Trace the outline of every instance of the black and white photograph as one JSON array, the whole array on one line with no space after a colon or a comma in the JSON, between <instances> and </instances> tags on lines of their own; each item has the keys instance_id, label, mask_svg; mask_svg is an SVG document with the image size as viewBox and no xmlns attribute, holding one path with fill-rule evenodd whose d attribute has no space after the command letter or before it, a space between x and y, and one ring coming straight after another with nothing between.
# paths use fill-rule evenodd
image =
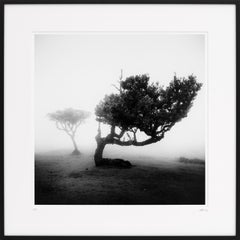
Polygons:
<instances>
[{"instance_id":1,"label":"black and white photograph","mask_svg":"<svg viewBox=\"0 0 240 240\"><path fill-rule=\"evenodd\" d=\"M206 145L206 91L207 87L206 74L206 37L205 33L157 32L78 32L66 33L35 33L34 38L34 136L35 140L34 179L35 205L105 204L124 205L132 204L183 205L206 205L206 168L207 164Z\"/></svg>"}]
</instances>

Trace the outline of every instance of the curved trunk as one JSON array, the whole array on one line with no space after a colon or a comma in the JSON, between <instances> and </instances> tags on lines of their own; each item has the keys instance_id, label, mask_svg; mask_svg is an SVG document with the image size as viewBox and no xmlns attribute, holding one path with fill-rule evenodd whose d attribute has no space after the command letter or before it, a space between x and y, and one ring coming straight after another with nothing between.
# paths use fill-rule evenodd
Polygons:
<instances>
[{"instance_id":1,"label":"curved trunk","mask_svg":"<svg viewBox=\"0 0 240 240\"><path fill-rule=\"evenodd\" d=\"M71 136L72 141L74 146L74 152L73 150L72 155L79 155L80 154L80 150L79 152L77 145L73 136Z\"/></svg>"},{"instance_id":2,"label":"curved trunk","mask_svg":"<svg viewBox=\"0 0 240 240\"><path fill-rule=\"evenodd\" d=\"M94 156L95 165L98 166L102 165L103 161L103 152L105 145L106 147L106 142L102 139L96 139L97 141L97 146Z\"/></svg>"},{"instance_id":3,"label":"curved trunk","mask_svg":"<svg viewBox=\"0 0 240 240\"><path fill-rule=\"evenodd\" d=\"M130 162L122 159L113 159L103 158L103 153L104 149L107 144L113 144L115 143L114 138L114 134L116 137L116 133L114 132L115 128L113 125L111 128L111 133L105 137L103 138L101 138L101 134L100 125L99 123L98 133L96 137L95 138L97 143L97 147L94 156L95 165L98 166L96 167L101 166L115 167L122 168L129 168L132 166ZM120 135L117 135L120 139L123 134L122 132Z\"/></svg>"}]
</instances>

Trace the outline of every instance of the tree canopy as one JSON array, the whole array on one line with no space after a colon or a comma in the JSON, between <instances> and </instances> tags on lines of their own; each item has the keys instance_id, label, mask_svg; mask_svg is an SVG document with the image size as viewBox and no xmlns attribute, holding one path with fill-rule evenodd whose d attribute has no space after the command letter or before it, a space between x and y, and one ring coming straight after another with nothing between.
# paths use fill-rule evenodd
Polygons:
<instances>
[{"instance_id":1,"label":"tree canopy","mask_svg":"<svg viewBox=\"0 0 240 240\"><path fill-rule=\"evenodd\" d=\"M120 81L119 92L108 95L97 105L95 111L97 122L108 124L112 127L111 131L112 135L108 137L110 143L113 143L121 145L131 145L140 146L153 143L161 140L164 136L165 132L169 131L174 125L187 115L199 90L201 89L202 84L198 83L195 76L191 75L187 78L178 78L175 76L168 86L164 88L157 83L150 83L150 78L147 74L141 75L131 76L122 81ZM136 134L138 130L143 132L150 138L138 143ZM129 135L129 141L121 141L120 139L126 131L132 133L132 136ZM115 127L117 127L121 130L120 134L115 134Z\"/></svg>"}]
</instances>

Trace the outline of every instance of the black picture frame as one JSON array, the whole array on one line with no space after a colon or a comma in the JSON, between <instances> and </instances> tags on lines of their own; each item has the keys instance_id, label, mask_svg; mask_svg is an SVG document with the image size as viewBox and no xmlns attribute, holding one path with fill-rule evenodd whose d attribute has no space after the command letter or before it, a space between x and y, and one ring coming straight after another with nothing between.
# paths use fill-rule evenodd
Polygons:
<instances>
[{"instance_id":1,"label":"black picture frame","mask_svg":"<svg viewBox=\"0 0 240 240\"><path fill-rule=\"evenodd\" d=\"M240 239L240 209L239 205L240 199L240 166L238 158L240 157L239 136L240 138L240 127L239 123L240 117L240 83L239 85L240 77L240 70L239 66L240 62L240 46L239 42L240 38L240 0L0 0L0 14L1 18L0 31L1 35L0 42L1 40L0 55L0 68L1 80L0 84L1 94L1 112L2 116L1 133L1 152L2 158L0 162L0 168L1 172L0 177L0 205L1 203L0 212L0 239L7 240L23 240L27 239L46 240L52 240L59 239L63 240L74 239L92 239L127 240L144 239L180 240L191 239L202 240L200 239L225 240L235 240ZM236 124L236 177L236 235L230 236L6 236L4 233L4 164L4 133L4 114L4 108L7 108L4 104L4 7L10 4L206 4L213 5L217 4L226 5L230 4L235 5L236 13Z\"/></svg>"}]
</instances>

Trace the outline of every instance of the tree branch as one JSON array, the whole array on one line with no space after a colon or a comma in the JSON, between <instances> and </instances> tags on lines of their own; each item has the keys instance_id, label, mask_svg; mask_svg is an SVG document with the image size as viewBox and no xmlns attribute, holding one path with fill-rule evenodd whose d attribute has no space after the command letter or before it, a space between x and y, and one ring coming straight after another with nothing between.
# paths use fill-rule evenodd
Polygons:
<instances>
[{"instance_id":1,"label":"tree branch","mask_svg":"<svg viewBox=\"0 0 240 240\"><path fill-rule=\"evenodd\" d=\"M57 129L61 130L65 130L62 126L62 129L59 125L59 122L57 121L55 122L56 124Z\"/></svg>"},{"instance_id":2,"label":"tree branch","mask_svg":"<svg viewBox=\"0 0 240 240\"><path fill-rule=\"evenodd\" d=\"M100 139L101 137L101 124L102 123L98 122L98 131L97 129L98 132L96 138L96 139Z\"/></svg>"},{"instance_id":3,"label":"tree branch","mask_svg":"<svg viewBox=\"0 0 240 240\"><path fill-rule=\"evenodd\" d=\"M161 133L163 133L164 135L165 132L170 130L171 128L175 123L169 123L171 124L163 125L161 128L161 130L156 132L157 135Z\"/></svg>"},{"instance_id":4,"label":"tree branch","mask_svg":"<svg viewBox=\"0 0 240 240\"><path fill-rule=\"evenodd\" d=\"M71 130L72 128L72 133L75 135L77 129L80 125L82 122L83 121L81 121L77 122L74 126L73 124L72 127Z\"/></svg>"},{"instance_id":5,"label":"tree branch","mask_svg":"<svg viewBox=\"0 0 240 240\"><path fill-rule=\"evenodd\" d=\"M123 70L121 68L121 74L119 80L120 89L119 90L121 95L122 91L121 82L123 78Z\"/></svg>"},{"instance_id":6,"label":"tree branch","mask_svg":"<svg viewBox=\"0 0 240 240\"><path fill-rule=\"evenodd\" d=\"M129 133L126 133L129 139L129 141L133 141Z\"/></svg>"},{"instance_id":7,"label":"tree branch","mask_svg":"<svg viewBox=\"0 0 240 240\"><path fill-rule=\"evenodd\" d=\"M136 141L137 143L136 132L138 131L135 131L133 132L134 136L134 141Z\"/></svg>"},{"instance_id":8,"label":"tree branch","mask_svg":"<svg viewBox=\"0 0 240 240\"><path fill-rule=\"evenodd\" d=\"M71 131L70 133L66 127L66 124L56 121L56 123L55 121L57 129L65 131L70 137L74 136L74 134L71 134ZM61 127L59 125L60 123Z\"/></svg>"},{"instance_id":9,"label":"tree branch","mask_svg":"<svg viewBox=\"0 0 240 240\"><path fill-rule=\"evenodd\" d=\"M124 128L123 130L122 128L121 131L119 134L115 133L114 136L115 137L121 139L123 136L125 132Z\"/></svg>"},{"instance_id":10,"label":"tree branch","mask_svg":"<svg viewBox=\"0 0 240 240\"><path fill-rule=\"evenodd\" d=\"M115 126L113 125L112 124L111 129L110 136L109 137L113 138L115 134Z\"/></svg>"},{"instance_id":11,"label":"tree branch","mask_svg":"<svg viewBox=\"0 0 240 240\"><path fill-rule=\"evenodd\" d=\"M121 89L116 86L117 85L112 84L112 86L120 92L121 92Z\"/></svg>"},{"instance_id":12,"label":"tree branch","mask_svg":"<svg viewBox=\"0 0 240 240\"><path fill-rule=\"evenodd\" d=\"M133 133L133 137L134 141L138 142L137 141L136 134L138 129L137 128L133 129L132 129L129 131Z\"/></svg>"},{"instance_id":13,"label":"tree branch","mask_svg":"<svg viewBox=\"0 0 240 240\"><path fill-rule=\"evenodd\" d=\"M137 146L144 146L150 144L155 143L159 141L163 138L163 135L159 136L154 138L152 137L140 142L138 142L134 140L132 141L133 140L126 141L122 141L118 139L112 139L112 141L108 143L116 144L122 146L132 146L130 145Z\"/></svg>"}]
</instances>

